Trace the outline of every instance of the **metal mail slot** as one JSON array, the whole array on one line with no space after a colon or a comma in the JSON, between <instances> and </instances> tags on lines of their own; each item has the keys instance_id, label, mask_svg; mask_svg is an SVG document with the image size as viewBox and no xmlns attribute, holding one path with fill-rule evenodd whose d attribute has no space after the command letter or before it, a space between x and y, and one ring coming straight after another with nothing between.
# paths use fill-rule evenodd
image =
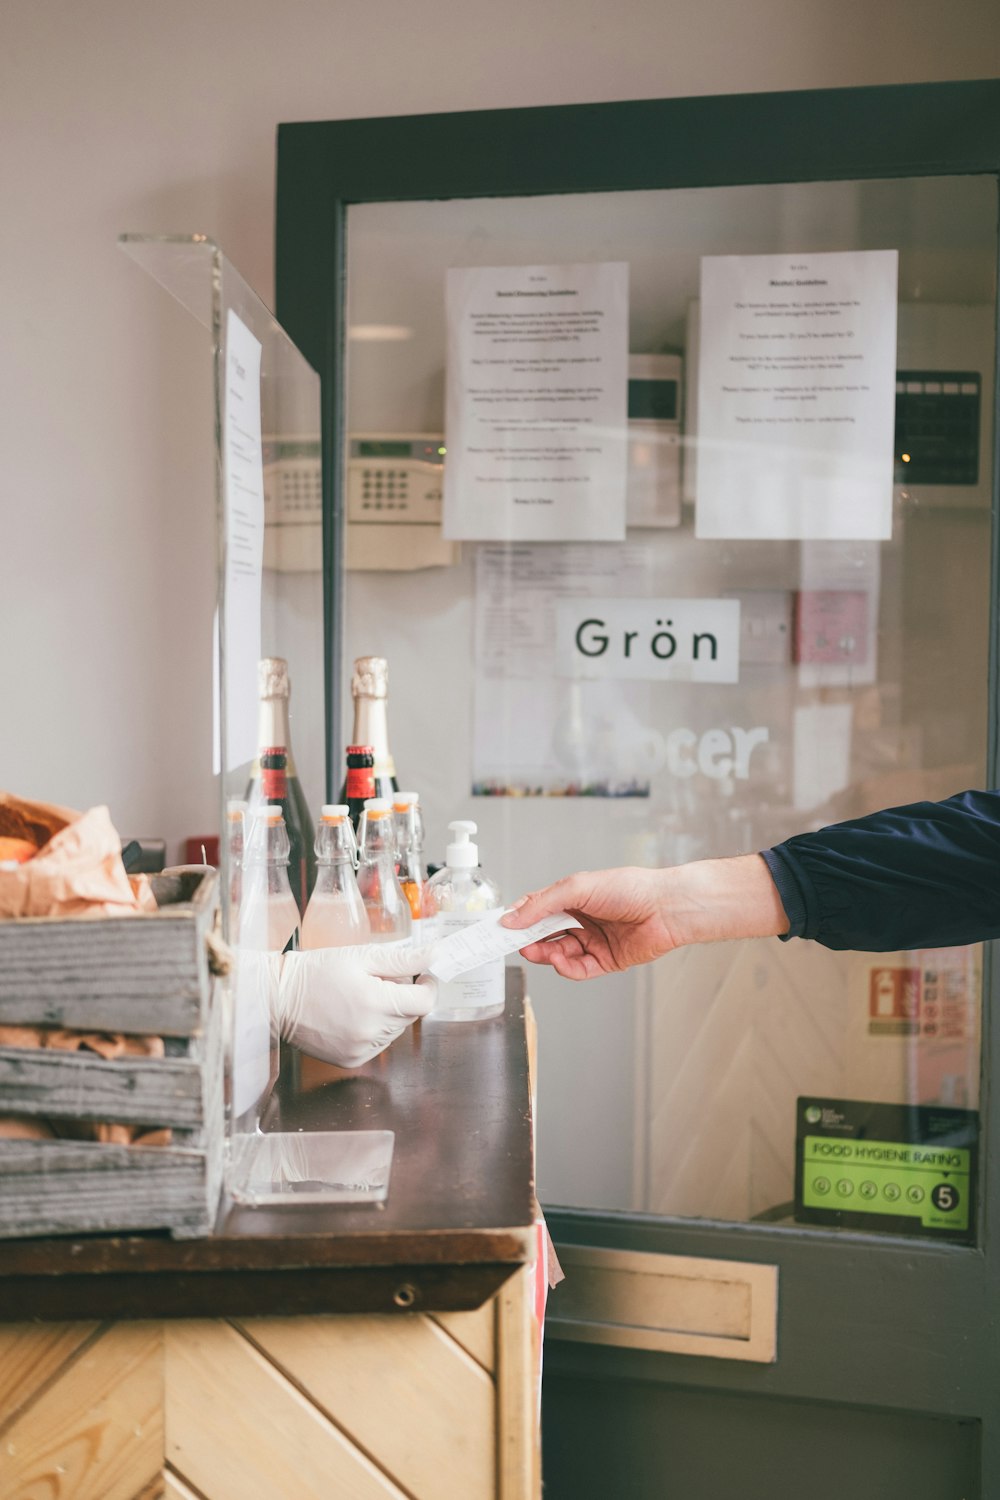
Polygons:
<instances>
[{"instance_id":1,"label":"metal mail slot","mask_svg":"<svg viewBox=\"0 0 1000 1500\"><path fill-rule=\"evenodd\" d=\"M567 1277L551 1298L545 1329L549 1337L768 1364L777 1359L777 1266L718 1260L560 1245L557 1253Z\"/></svg>"}]
</instances>

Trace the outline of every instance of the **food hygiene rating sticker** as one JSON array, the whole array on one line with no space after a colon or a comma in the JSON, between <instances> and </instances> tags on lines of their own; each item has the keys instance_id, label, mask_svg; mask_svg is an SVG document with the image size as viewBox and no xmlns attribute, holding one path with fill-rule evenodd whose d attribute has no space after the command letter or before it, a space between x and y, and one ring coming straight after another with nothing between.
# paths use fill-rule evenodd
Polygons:
<instances>
[{"instance_id":1,"label":"food hygiene rating sticker","mask_svg":"<svg viewBox=\"0 0 1000 1500\"><path fill-rule=\"evenodd\" d=\"M975 1112L931 1106L908 1106L802 1098L798 1101L795 1214L797 1221L973 1241L978 1117Z\"/></svg>"}]
</instances>

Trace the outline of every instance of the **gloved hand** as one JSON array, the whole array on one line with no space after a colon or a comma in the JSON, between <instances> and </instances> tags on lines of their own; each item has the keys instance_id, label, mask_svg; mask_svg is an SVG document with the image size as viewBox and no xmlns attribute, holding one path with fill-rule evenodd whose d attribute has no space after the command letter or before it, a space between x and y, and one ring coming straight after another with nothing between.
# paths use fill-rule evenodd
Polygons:
<instances>
[{"instance_id":1,"label":"gloved hand","mask_svg":"<svg viewBox=\"0 0 1000 1500\"><path fill-rule=\"evenodd\" d=\"M356 947L320 949L284 954L277 988L276 1017L281 1037L315 1058L349 1068L359 1067L385 1049L409 1025L432 1010L437 998L436 980L421 972L431 961L430 946L372 944ZM422 974L415 984L407 982L414 974Z\"/></svg>"}]
</instances>

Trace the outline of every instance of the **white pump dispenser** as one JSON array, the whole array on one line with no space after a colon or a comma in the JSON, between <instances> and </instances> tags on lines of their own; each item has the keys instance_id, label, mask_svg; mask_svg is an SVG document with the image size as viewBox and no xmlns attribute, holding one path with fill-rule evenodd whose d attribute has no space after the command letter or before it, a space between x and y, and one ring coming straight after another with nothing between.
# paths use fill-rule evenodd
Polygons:
<instances>
[{"instance_id":1,"label":"white pump dispenser","mask_svg":"<svg viewBox=\"0 0 1000 1500\"><path fill-rule=\"evenodd\" d=\"M446 848L446 866L432 877L429 888L438 913L435 924L437 934L443 936L480 920L485 913L502 905L499 889L479 868L479 849L471 837L477 833L477 823L458 819L448 825L452 838ZM438 1002L427 1021L444 1022L487 1019L502 1014L505 1002L504 962L498 958L439 986Z\"/></svg>"},{"instance_id":2,"label":"white pump dispenser","mask_svg":"<svg viewBox=\"0 0 1000 1500\"><path fill-rule=\"evenodd\" d=\"M454 840L446 847L446 867L450 869L468 869L478 867L479 861L478 845L471 841L471 836L477 832L477 823L469 821L454 821L447 826L454 835Z\"/></svg>"}]
</instances>

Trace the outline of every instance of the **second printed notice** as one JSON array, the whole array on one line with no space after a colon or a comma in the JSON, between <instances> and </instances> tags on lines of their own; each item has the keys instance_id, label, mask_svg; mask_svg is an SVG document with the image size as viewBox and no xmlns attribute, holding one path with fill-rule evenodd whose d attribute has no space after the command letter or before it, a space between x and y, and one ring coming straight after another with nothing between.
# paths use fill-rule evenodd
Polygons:
<instances>
[{"instance_id":1,"label":"second printed notice","mask_svg":"<svg viewBox=\"0 0 1000 1500\"><path fill-rule=\"evenodd\" d=\"M697 535L703 538L879 540L891 537L898 255L895 250L790 255L706 257L702 260L697 450Z\"/></svg>"}]
</instances>

